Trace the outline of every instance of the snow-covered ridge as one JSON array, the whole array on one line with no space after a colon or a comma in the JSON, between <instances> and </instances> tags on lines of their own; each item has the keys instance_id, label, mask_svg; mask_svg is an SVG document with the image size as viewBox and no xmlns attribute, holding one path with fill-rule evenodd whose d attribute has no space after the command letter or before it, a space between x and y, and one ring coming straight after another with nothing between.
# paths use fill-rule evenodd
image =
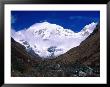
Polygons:
<instances>
[{"instance_id":1,"label":"snow-covered ridge","mask_svg":"<svg viewBox=\"0 0 110 87\"><path fill-rule=\"evenodd\" d=\"M14 39L14 40L18 42L26 47L26 49L28 49L32 48L32 50L41 57L44 58L48 58L52 56L58 56L65 53L72 48L76 47L77 46L91 34L95 28L97 24L97 23L92 22L91 24L85 26L80 32L76 33L70 29L65 29L62 27L56 24L52 24L47 22L42 22L44 23L37 23L33 25L26 29L21 30L16 32L17 31L12 30L12 34L11 35Z\"/></svg>"}]
</instances>

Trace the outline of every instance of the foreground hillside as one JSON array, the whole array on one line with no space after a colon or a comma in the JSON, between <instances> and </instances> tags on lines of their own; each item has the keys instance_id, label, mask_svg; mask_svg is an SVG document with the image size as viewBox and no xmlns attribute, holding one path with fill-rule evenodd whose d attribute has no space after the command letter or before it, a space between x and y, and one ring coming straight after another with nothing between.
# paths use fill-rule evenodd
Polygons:
<instances>
[{"instance_id":1,"label":"foreground hillside","mask_svg":"<svg viewBox=\"0 0 110 87\"><path fill-rule=\"evenodd\" d=\"M68 77L78 77L83 76L88 77L86 76L91 76L95 77L96 76L100 76L100 27L98 24L97 26L93 33L85 40L78 46L74 48L73 48L66 53L57 57L57 58L52 59L47 59L45 60L41 59L38 55L34 56L33 55L28 53L25 49L25 47L18 43L13 40L15 39L11 39L11 73L12 76L21 76L44 77Z\"/></svg>"}]
</instances>

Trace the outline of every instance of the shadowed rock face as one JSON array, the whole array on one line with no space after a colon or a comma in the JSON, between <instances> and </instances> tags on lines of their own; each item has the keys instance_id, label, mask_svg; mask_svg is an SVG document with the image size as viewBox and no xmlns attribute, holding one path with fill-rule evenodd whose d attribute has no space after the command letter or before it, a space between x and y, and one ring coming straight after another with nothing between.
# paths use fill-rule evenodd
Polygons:
<instances>
[{"instance_id":1,"label":"shadowed rock face","mask_svg":"<svg viewBox=\"0 0 110 87\"><path fill-rule=\"evenodd\" d=\"M34 56L28 53L25 49L25 47L11 39L11 66L12 76L31 76L36 77L34 76L49 77L81 77L85 76L84 77L90 76L95 77L100 76L100 25L97 25L97 26L93 33L85 40L78 46L74 48L73 48L66 53L57 57L58 58L50 59L46 59L42 60L38 55Z\"/></svg>"},{"instance_id":2,"label":"shadowed rock face","mask_svg":"<svg viewBox=\"0 0 110 87\"><path fill-rule=\"evenodd\" d=\"M28 72L29 69L33 67L32 66L35 62L36 64L38 60L39 62L39 56L35 56L37 57L37 60L35 60L34 56L30 55L25 49L25 47L17 42L12 38L11 39L11 66L12 76L20 76L18 75L24 72ZM17 73L19 74L16 74Z\"/></svg>"}]
</instances>

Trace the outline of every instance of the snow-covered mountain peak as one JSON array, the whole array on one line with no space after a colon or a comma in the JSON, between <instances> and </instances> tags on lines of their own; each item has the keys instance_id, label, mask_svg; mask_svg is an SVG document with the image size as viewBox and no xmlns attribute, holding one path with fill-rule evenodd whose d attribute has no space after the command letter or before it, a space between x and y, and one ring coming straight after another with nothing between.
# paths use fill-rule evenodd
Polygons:
<instances>
[{"instance_id":1,"label":"snow-covered mountain peak","mask_svg":"<svg viewBox=\"0 0 110 87\"><path fill-rule=\"evenodd\" d=\"M52 24L48 22L44 22L40 23L36 23L31 26L29 26L31 27L27 29L29 30L33 30L34 31L43 29L46 30L46 29L51 30L59 29L63 29L64 28L60 26L55 24Z\"/></svg>"},{"instance_id":2,"label":"snow-covered mountain peak","mask_svg":"<svg viewBox=\"0 0 110 87\"><path fill-rule=\"evenodd\" d=\"M38 36L43 38L44 39L48 39L54 37L68 36L70 36L74 35L74 32L73 31L69 29L65 29L59 25L55 24L52 24L48 22L45 22L41 23L37 23L29 27L26 31L27 32L29 32L30 34L30 32L36 36L37 38Z\"/></svg>"},{"instance_id":3,"label":"snow-covered mountain peak","mask_svg":"<svg viewBox=\"0 0 110 87\"><path fill-rule=\"evenodd\" d=\"M94 29L96 27L97 23L93 22L89 24L84 27L81 31L86 32L84 31L89 31L90 34Z\"/></svg>"},{"instance_id":4,"label":"snow-covered mountain peak","mask_svg":"<svg viewBox=\"0 0 110 87\"><path fill-rule=\"evenodd\" d=\"M84 37L86 37L90 35L93 31L95 28L97 24L98 23L93 22L89 24L84 27L84 28L78 33Z\"/></svg>"},{"instance_id":5,"label":"snow-covered mountain peak","mask_svg":"<svg viewBox=\"0 0 110 87\"><path fill-rule=\"evenodd\" d=\"M95 28L97 24L98 23L94 23L94 22L90 24L85 26L80 32L76 33L70 29L65 29L61 26L56 24L52 24L48 22L45 22L41 23L37 23L31 26L27 29L18 31L17 32L12 30L12 36L15 40L16 41L20 43L26 47L26 49L30 49L30 48L37 54L41 57L46 58L48 58L52 56L57 56L65 53L72 48L77 46L91 34L89 33L92 33Z\"/></svg>"}]
</instances>

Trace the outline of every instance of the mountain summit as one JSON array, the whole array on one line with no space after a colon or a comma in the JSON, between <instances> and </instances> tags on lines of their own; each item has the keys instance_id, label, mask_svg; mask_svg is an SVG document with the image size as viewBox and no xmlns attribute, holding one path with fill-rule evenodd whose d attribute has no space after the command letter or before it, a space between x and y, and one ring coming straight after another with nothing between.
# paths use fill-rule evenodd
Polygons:
<instances>
[{"instance_id":1,"label":"mountain summit","mask_svg":"<svg viewBox=\"0 0 110 87\"><path fill-rule=\"evenodd\" d=\"M47 51L51 53L51 56L48 58L43 59L37 55L33 49L28 41L24 40L21 40L20 42L25 45L24 46L17 42L12 38L11 39L11 76L14 77L99 77L100 75L100 24L97 24L97 25L93 32L84 40L80 43L80 45L71 49L67 52L57 57L54 55L55 50L56 51L60 51L61 50L56 48L58 47L53 46L47 49ZM78 33L83 36L84 36L83 34L85 33ZM85 27L83 31L81 32L86 31ZM87 35L89 34L84 34ZM16 31L15 33L17 33ZM53 57L55 56L55 58ZM52 59L49 59L50 58Z\"/></svg>"},{"instance_id":2,"label":"mountain summit","mask_svg":"<svg viewBox=\"0 0 110 87\"><path fill-rule=\"evenodd\" d=\"M80 43L86 39L94 30L96 27L97 23L92 22L92 23L85 26L81 31L77 33L73 31L70 29L65 29L62 27L56 24L52 24L47 22L42 22L44 23L37 23L29 27L29 28L18 31L16 31L12 30L12 36L14 39L16 41L25 46L27 50L28 51L32 50L33 51L41 57L44 58L50 58L50 57L52 58L60 55L65 53L70 50L70 49L80 45Z\"/></svg>"}]
</instances>

